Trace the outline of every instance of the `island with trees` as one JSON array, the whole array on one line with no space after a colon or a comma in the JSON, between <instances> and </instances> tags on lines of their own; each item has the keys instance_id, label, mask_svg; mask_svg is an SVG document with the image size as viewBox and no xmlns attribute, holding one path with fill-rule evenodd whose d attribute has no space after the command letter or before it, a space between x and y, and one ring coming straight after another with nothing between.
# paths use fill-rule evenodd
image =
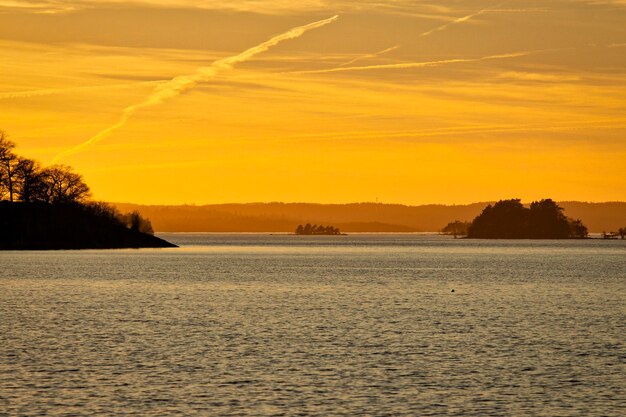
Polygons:
<instances>
[{"instance_id":1,"label":"island with trees","mask_svg":"<svg viewBox=\"0 0 626 417\"><path fill-rule=\"evenodd\" d=\"M297 235L343 235L339 229L332 226L312 225L309 222L305 225L300 225L296 228L295 233Z\"/></svg>"},{"instance_id":2,"label":"island with trees","mask_svg":"<svg viewBox=\"0 0 626 417\"><path fill-rule=\"evenodd\" d=\"M152 225L136 211L128 214L122 214L111 205L90 200L90 190L80 174L76 173L69 167L64 165L42 166L36 161L22 157L14 153L15 144L0 129L0 250L88 249L158 247L172 247L176 246L153 235Z\"/></svg>"},{"instance_id":3,"label":"island with trees","mask_svg":"<svg viewBox=\"0 0 626 417\"><path fill-rule=\"evenodd\" d=\"M555 239L586 238L588 234L587 227L579 220L566 217L563 213L563 208L550 199L532 202L529 207L524 206L518 198L508 200L502 200L492 205L488 205L469 225L467 232L467 238L504 239Z\"/></svg>"}]
</instances>

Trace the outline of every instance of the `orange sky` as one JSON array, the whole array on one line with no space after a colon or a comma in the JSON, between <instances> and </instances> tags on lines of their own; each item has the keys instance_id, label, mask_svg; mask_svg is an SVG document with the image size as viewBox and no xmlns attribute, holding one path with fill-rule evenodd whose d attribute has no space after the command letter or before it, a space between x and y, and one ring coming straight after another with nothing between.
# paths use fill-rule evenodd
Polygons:
<instances>
[{"instance_id":1,"label":"orange sky","mask_svg":"<svg viewBox=\"0 0 626 417\"><path fill-rule=\"evenodd\" d=\"M0 0L0 125L18 145L18 152L48 164L55 160L71 165L84 175L97 199L159 204L270 201L346 202L373 201L408 203L463 203L507 198L606 201L626 198L626 0L580 0L508 1L464 0L421 1L243 0L144 0L140 1L44 0ZM308 24L297 33L287 31Z\"/></svg>"}]
</instances>

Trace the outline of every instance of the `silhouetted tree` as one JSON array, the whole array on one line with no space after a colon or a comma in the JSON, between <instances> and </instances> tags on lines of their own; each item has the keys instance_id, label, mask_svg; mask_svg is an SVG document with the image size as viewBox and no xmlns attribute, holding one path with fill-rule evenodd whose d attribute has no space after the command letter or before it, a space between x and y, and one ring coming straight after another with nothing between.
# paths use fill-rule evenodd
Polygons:
<instances>
[{"instance_id":1,"label":"silhouetted tree","mask_svg":"<svg viewBox=\"0 0 626 417\"><path fill-rule=\"evenodd\" d=\"M14 192L17 170L19 163L19 159L17 155L12 152L16 145L8 139L4 131L0 130L0 199L3 199L7 194L10 202L14 202Z\"/></svg>"},{"instance_id":2,"label":"silhouetted tree","mask_svg":"<svg viewBox=\"0 0 626 417\"><path fill-rule=\"evenodd\" d=\"M44 169L42 173L46 189L46 202L53 204L61 204L81 202L86 200L90 196L90 192L89 188L83 180L82 176L74 172L71 167L63 165L54 165Z\"/></svg>"},{"instance_id":3,"label":"silhouetted tree","mask_svg":"<svg viewBox=\"0 0 626 417\"><path fill-rule=\"evenodd\" d=\"M462 222L458 220L450 223L444 227L441 231L442 234L452 235L456 238L459 235L463 236L468 234L468 229L472 222Z\"/></svg>"},{"instance_id":4,"label":"silhouetted tree","mask_svg":"<svg viewBox=\"0 0 626 417\"><path fill-rule=\"evenodd\" d=\"M567 218L563 213L563 209L556 204L552 199L545 199L540 201L531 203L529 213L529 231L530 237L539 239L550 238L567 238L570 234L570 225Z\"/></svg>"},{"instance_id":5,"label":"silhouetted tree","mask_svg":"<svg viewBox=\"0 0 626 417\"><path fill-rule=\"evenodd\" d=\"M115 228L121 229L128 228L134 231L149 234L154 234L150 221L142 216L137 211L123 216L112 206L105 203L89 202L90 190L80 174L74 172L70 166L58 165L42 168L38 162L17 156L13 151L15 144L8 139L4 131L0 130L0 201L7 196L11 203L19 200L19 204L1 205L7 213L25 218L31 213L47 213L64 222L68 222L73 215L77 220L77 229L88 230ZM45 226L63 236L67 231L56 230L54 224ZM30 226L39 227L41 223L31 222ZM47 203L33 205L29 203ZM68 237L74 232L69 231Z\"/></svg>"},{"instance_id":6,"label":"silhouetted tree","mask_svg":"<svg viewBox=\"0 0 626 417\"><path fill-rule=\"evenodd\" d=\"M580 219L572 220L574 219L568 219L569 227L570 231L569 236L573 238L584 238L588 237L588 228L584 225Z\"/></svg>"},{"instance_id":7,"label":"silhouetted tree","mask_svg":"<svg viewBox=\"0 0 626 417\"><path fill-rule=\"evenodd\" d=\"M501 200L493 205L488 205L479 216L476 217L468 229L468 237L477 238L521 238L528 237L528 220L529 214L522 204L520 199L511 199L509 200Z\"/></svg>"},{"instance_id":8,"label":"silhouetted tree","mask_svg":"<svg viewBox=\"0 0 626 417\"><path fill-rule=\"evenodd\" d=\"M332 226L315 225L311 226L310 224L306 224L303 228L302 224L298 226L295 231L297 235L337 235L341 234L340 230Z\"/></svg>"},{"instance_id":9,"label":"silhouetted tree","mask_svg":"<svg viewBox=\"0 0 626 417\"><path fill-rule=\"evenodd\" d=\"M16 180L14 184L15 193L20 201L28 203L29 202L46 201L47 197L47 187L42 170L38 162L30 159L20 158L16 171Z\"/></svg>"},{"instance_id":10,"label":"silhouetted tree","mask_svg":"<svg viewBox=\"0 0 626 417\"><path fill-rule=\"evenodd\" d=\"M135 210L127 216L129 216L128 223L130 230L143 233L154 234L154 232L150 221L142 217L139 212Z\"/></svg>"},{"instance_id":11,"label":"silhouetted tree","mask_svg":"<svg viewBox=\"0 0 626 417\"><path fill-rule=\"evenodd\" d=\"M625 227L618 229L618 234L620 235L621 239L624 239L626 235L626 227Z\"/></svg>"},{"instance_id":12,"label":"silhouetted tree","mask_svg":"<svg viewBox=\"0 0 626 417\"><path fill-rule=\"evenodd\" d=\"M98 218L116 222L122 224L132 231L154 235L154 232L150 221L144 217L136 210L131 213L126 214L122 214L112 205L102 202L90 202L83 205L87 211Z\"/></svg>"},{"instance_id":13,"label":"silhouetted tree","mask_svg":"<svg viewBox=\"0 0 626 417\"><path fill-rule=\"evenodd\" d=\"M574 237L581 238L587 236L587 229L580 220L568 219L563 213L563 209L550 199L546 199L531 203L530 208L525 208L517 198L513 200L501 200L493 206L487 206L480 215L475 218L468 230L468 237L477 238L527 238L550 239Z\"/></svg>"},{"instance_id":14,"label":"silhouetted tree","mask_svg":"<svg viewBox=\"0 0 626 417\"><path fill-rule=\"evenodd\" d=\"M125 224L124 216L113 206L107 203L101 202L90 202L83 205L90 213L99 218L106 219L112 221L121 221Z\"/></svg>"}]
</instances>

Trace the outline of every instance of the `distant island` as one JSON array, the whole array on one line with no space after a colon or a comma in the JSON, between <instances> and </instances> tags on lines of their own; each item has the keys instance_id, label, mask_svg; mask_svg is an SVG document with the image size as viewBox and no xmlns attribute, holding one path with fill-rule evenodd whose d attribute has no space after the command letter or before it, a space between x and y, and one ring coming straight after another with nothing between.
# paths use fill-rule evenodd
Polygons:
<instances>
[{"instance_id":1,"label":"distant island","mask_svg":"<svg viewBox=\"0 0 626 417\"><path fill-rule=\"evenodd\" d=\"M340 204L294 203L237 203L201 205L143 205L123 203L112 203L122 212L138 211L150 219L156 232L208 232L221 233L238 232L271 233L293 233L297 224L329 224L341 229L342 233L396 233L439 232L452 220L456 219L462 222L469 222L481 213L484 208L495 201L484 202L461 205L427 205L415 206L369 202ZM615 231L626 225L626 202L608 202L600 203L561 201L557 203L569 217L582 219L590 233L597 233Z\"/></svg>"},{"instance_id":2,"label":"distant island","mask_svg":"<svg viewBox=\"0 0 626 417\"><path fill-rule=\"evenodd\" d=\"M458 220L450 223L445 226L440 232L441 234L448 235L452 235L456 238L458 236L467 236L468 232L471 222L462 222Z\"/></svg>"},{"instance_id":3,"label":"distant island","mask_svg":"<svg viewBox=\"0 0 626 417\"><path fill-rule=\"evenodd\" d=\"M4 132L0 130L0 250L92 249L133 248L149 247L154 248L176 247L174 245L154 236L151 223L136 211L124 215L111 205L88 200L91 194L81 175L74 172L70 167L63 165L43 167L36 161L18 156L13 151L15 144L9 140Z\"/></svg>"},{"instance_id":4,"label":"distant island","mask_svg":"<svg viewBox=\"0 0 626 417\"><path fill-rule=\"evenodd\" d=\"M488 205L468 226L466 233L468 238L503 239L554 239L587 238L589 229L578 219L572 219L565 216L561 207L551 199L547 199L532 202L528 208L522 204L520 199L512 199L508 200L501 200L492 205Z\"/></svg>"},{"instance_id":5,"label":"distant island","mask_svg":"<svg viewBox=\"0 0 626 417\"><path fill-rule=\"evenodd\" d=\"M336 228L332 226L312 225L308 223L304 226L300 225L296 228L295 233L297 235L341 235L340 229Z\"/></svg>"},{"instance_id":6,"label":"distant island","mask_svg":"<svg viewBox=\"0 0 626 417\"><path fill-rule=\"evenodd\" d=\"M626 236L626 227L621 227L623 228L619 228L617 232L607 232L603 231L601 235L603 239L616 239L619 237L623 240Z\"/></svg>"}]
</instances>

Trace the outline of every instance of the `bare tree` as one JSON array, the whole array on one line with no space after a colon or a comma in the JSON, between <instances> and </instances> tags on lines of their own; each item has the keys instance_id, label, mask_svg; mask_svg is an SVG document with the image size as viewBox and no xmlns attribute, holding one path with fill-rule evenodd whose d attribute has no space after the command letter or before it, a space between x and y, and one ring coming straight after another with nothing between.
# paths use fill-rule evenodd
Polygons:
<instances>
[{"instance_id":1,"label":"bare tree","mask_svg":"<svg viewBox=\"0 0 626 417\"><path fill-rule=\"evenodd\" d=\"M80 174L73 172L71 167L63 165L54 165L47 168L42 171L43 181L45 184L45 201L52 204L67 203L83 202L91 195L88 187Z\"/></svg>"},{"instance_id":2,"label":"bare tree","mask_svg":"<svg viewBox=\"0 0 626 417\"><path fill-rule=\"evenodd\" d=\"M150 221L142 216L139 212L135 210L130 215L130 229L136 232L138 232L150 234L154 234L154 232Z\"/></svg>"},{"instance_id":3,"label":"bare tree","mask_svg":"<svg viewBox=\"0 0 626 417\"><path fill-rule=\"evenodd\" d=\"M38 162L27 158L20 158L16 170L16 180L14 183L14 190L17 195L18 199L24 202L46 201L47 197L47 186L44 180L43 170Z\"/></svg>"},{"instance_id":4,"label":"bare tree","mask_svg":"<svg viewBox=\"0 0 626 417\"><path fill-rule=\"evenodd\" d=\"M13 151L15 144L7 138L7 136L4 131L0 130L0 199L2 199L7 193L11 202L14 200L14 184L16 180L17 169L19 164L19 159L17 155L13 153Z\"/></svg>"}]
</instances>

